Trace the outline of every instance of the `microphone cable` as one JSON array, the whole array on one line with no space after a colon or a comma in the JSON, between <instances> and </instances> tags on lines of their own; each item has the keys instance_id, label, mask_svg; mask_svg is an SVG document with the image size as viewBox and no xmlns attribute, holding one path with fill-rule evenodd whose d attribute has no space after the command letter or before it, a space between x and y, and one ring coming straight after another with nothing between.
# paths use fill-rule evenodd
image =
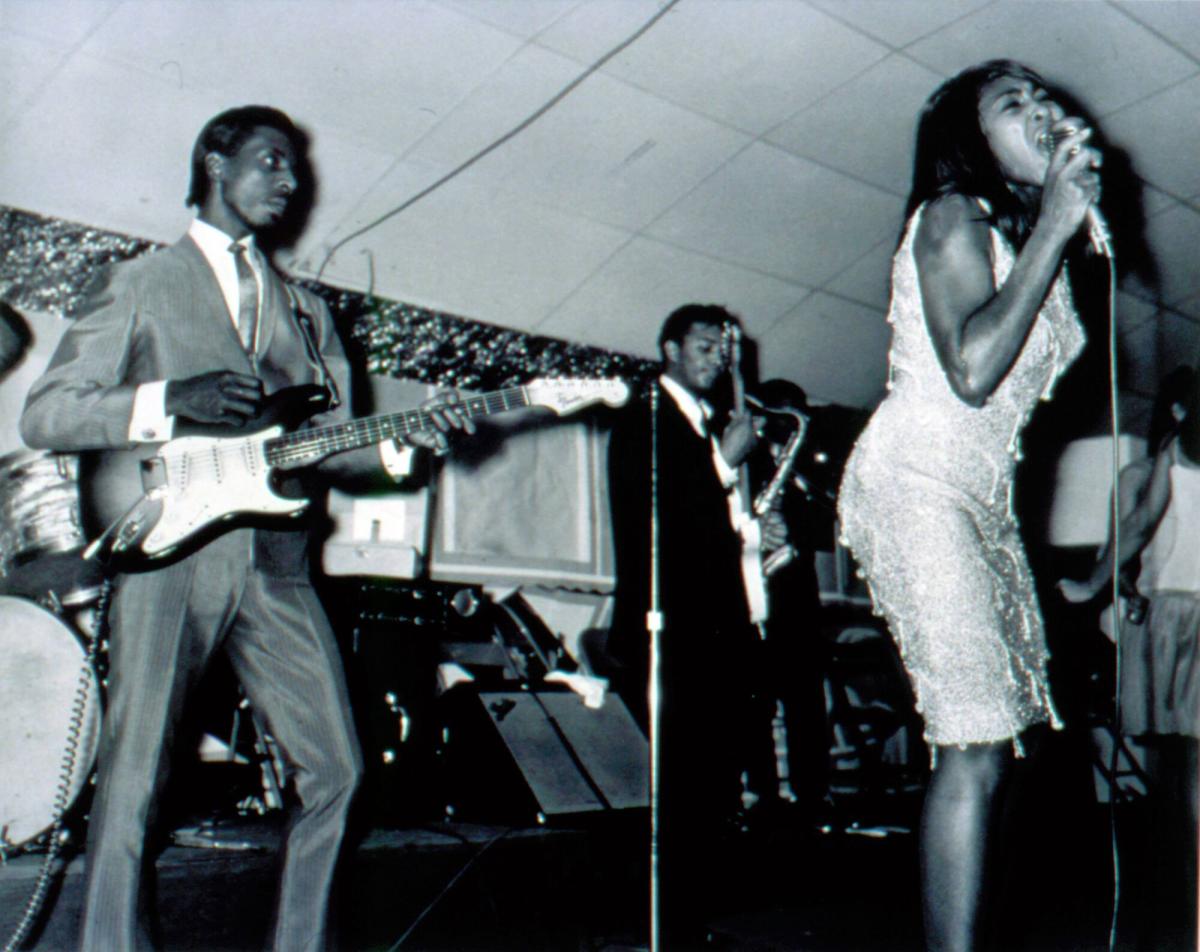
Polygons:
<instances>
[{"instance_id":1,"label":"microphone cable","mask_svg":"<svg viewBox=\"0 0 1200 952\"><path fill-rule=\"evenodd\" d=\"M1117 279L1111 243L1105 233L1101 248L1097 249L1108 264L1108 370L1112 485L1109 516L1110 526L1111 591L1113 614L1113 636L1115 645L1112 738L1109 762L1109 813L1110 843L1113 873L1112 908L1110 920L1108 952L1116 952L1119 901L1121 893L1120 864L1116 808L1120 793L1117 774L1121 744L1122 614L1120 607L1120 544L1121 540L1119 483L1121 467L1120 448L1120 424L1118 371L1118 339L1116 309ZM1093 246L1097 245L1096 230L1093 226L1092 233ZM1097 214L1091 221L1102 221Z\"/></svg>"}]
</instances>

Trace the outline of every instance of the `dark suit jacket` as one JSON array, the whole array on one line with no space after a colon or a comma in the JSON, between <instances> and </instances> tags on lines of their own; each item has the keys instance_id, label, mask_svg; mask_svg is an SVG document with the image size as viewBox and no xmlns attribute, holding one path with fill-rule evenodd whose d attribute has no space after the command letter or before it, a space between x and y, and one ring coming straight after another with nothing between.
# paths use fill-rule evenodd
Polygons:
<instances>
[{"instance_id":1,"label":"dark suit jacket","mask_svg":"<svg viewBox=\"0 0 1200 952\"><path fill-rule=\"evenodd\" d=\"M665 630L673 637L687 638L688 632L745 629L748 615L740 567L741 540L730 525L726 493L714 469L709 442L697 435L669 393L659 388L657 434L660 604L665 615ZM641 665L646 652L645 615L649 601L650 553L650 414L648 401L640 400L629 403L613 427L609 452L609 482L616 558L617 598L610 651L622 663Z\"/></svg>"},{"instance_id":2,"label":"dark suit jacket","mask_svg":"<svg viewBox=\"0 0 1200 952\"><path fill-rule=\"evenodd\" d=\"M230 317L216 277L196 244L186 236L175 245L111 268L94 286L80 315L70 324L44 374L29 392L21 422L21 433L28 446L70 452L129 446L128 432L137 386L152 381L184 378L216 370L254 373ZM294 384L319 382L321 370L311 361L282 279L269 268L264 279L258 374L269 392ZM273 576L307 576L306 534L299 531L255 531L256 567ZM310 315L321 355L341 394L349 394L349 367L327 307L315 294L298 289L303 309ZM312 421L316 424L335 422L350 415L346 405Z\"/></svg>"}]
</instances>

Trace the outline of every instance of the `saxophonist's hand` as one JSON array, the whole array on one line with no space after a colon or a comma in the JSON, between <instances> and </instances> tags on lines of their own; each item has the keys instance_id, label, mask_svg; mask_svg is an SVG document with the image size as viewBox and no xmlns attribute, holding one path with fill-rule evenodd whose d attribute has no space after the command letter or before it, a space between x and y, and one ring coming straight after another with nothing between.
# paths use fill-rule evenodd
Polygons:
<instances>
[{"instance_id":1,"label":"saxophonist's hand","mask_svg":"<svg viewBox=\"0 0 1200 952\"><path fill-rule=\"evenodd\" d=\"M781 511L777 508L772 508L761 517L760 526L762 537L762 548L765 553L770 553L788 544L788 534L786 522Z\"/></svg>"}]
</instances>

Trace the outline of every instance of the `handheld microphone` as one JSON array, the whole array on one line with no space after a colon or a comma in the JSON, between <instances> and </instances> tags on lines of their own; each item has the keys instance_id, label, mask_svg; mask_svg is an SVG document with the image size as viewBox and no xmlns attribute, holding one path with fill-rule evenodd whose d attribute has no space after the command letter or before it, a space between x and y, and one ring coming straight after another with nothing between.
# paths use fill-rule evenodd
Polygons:
<instances>
[{"instance_id":1,"label":"handheld microphone","mask_svg":"<svg viewBox=\"0 0 1200 952\"><path fill-rule=\"evenodd\" d=\"M1111 234L1098 207L1093 203L1088 208L1086 213L1089 235L1093 249L1099 255L1112 258ZM1076 130L1058 129L1060 130L1047 130L1038 135L1037 144L1047 155L1052 155L1059 143L1074 134Z\"/></svg>"}]
</instances>

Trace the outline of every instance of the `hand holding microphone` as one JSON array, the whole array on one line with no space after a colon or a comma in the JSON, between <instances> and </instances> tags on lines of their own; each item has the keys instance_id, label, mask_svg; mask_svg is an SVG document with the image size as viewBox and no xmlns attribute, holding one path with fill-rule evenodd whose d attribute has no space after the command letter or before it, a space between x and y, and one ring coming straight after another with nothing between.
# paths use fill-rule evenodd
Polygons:
<instances>
[{"instance_id":1,"label":"hand holding microphone","mask_svg":"<svg viewBox=\"0 0 1200 952\"><path fill-rule=\"evenodd\" d=\"M1065 119L1055 124L1055 128L1046 130L1038 136L1037 144L1048 156L1055 157L1060 146L1072 139L1079 140L1067 148L1063 167L1068 163L1082 164L1086 159L1087 169L1097 169L1100 164L1099 153L1084 145L1084 139L1091 134L1079 120ZM1112 253L1110 232L1096 203L1098 198L1098 193L1085 210L1091 244L1097 254L1111 258ZM1077 158L1084 152L1091 154L1083 159Z\"/></svg>"}]
</instances>

